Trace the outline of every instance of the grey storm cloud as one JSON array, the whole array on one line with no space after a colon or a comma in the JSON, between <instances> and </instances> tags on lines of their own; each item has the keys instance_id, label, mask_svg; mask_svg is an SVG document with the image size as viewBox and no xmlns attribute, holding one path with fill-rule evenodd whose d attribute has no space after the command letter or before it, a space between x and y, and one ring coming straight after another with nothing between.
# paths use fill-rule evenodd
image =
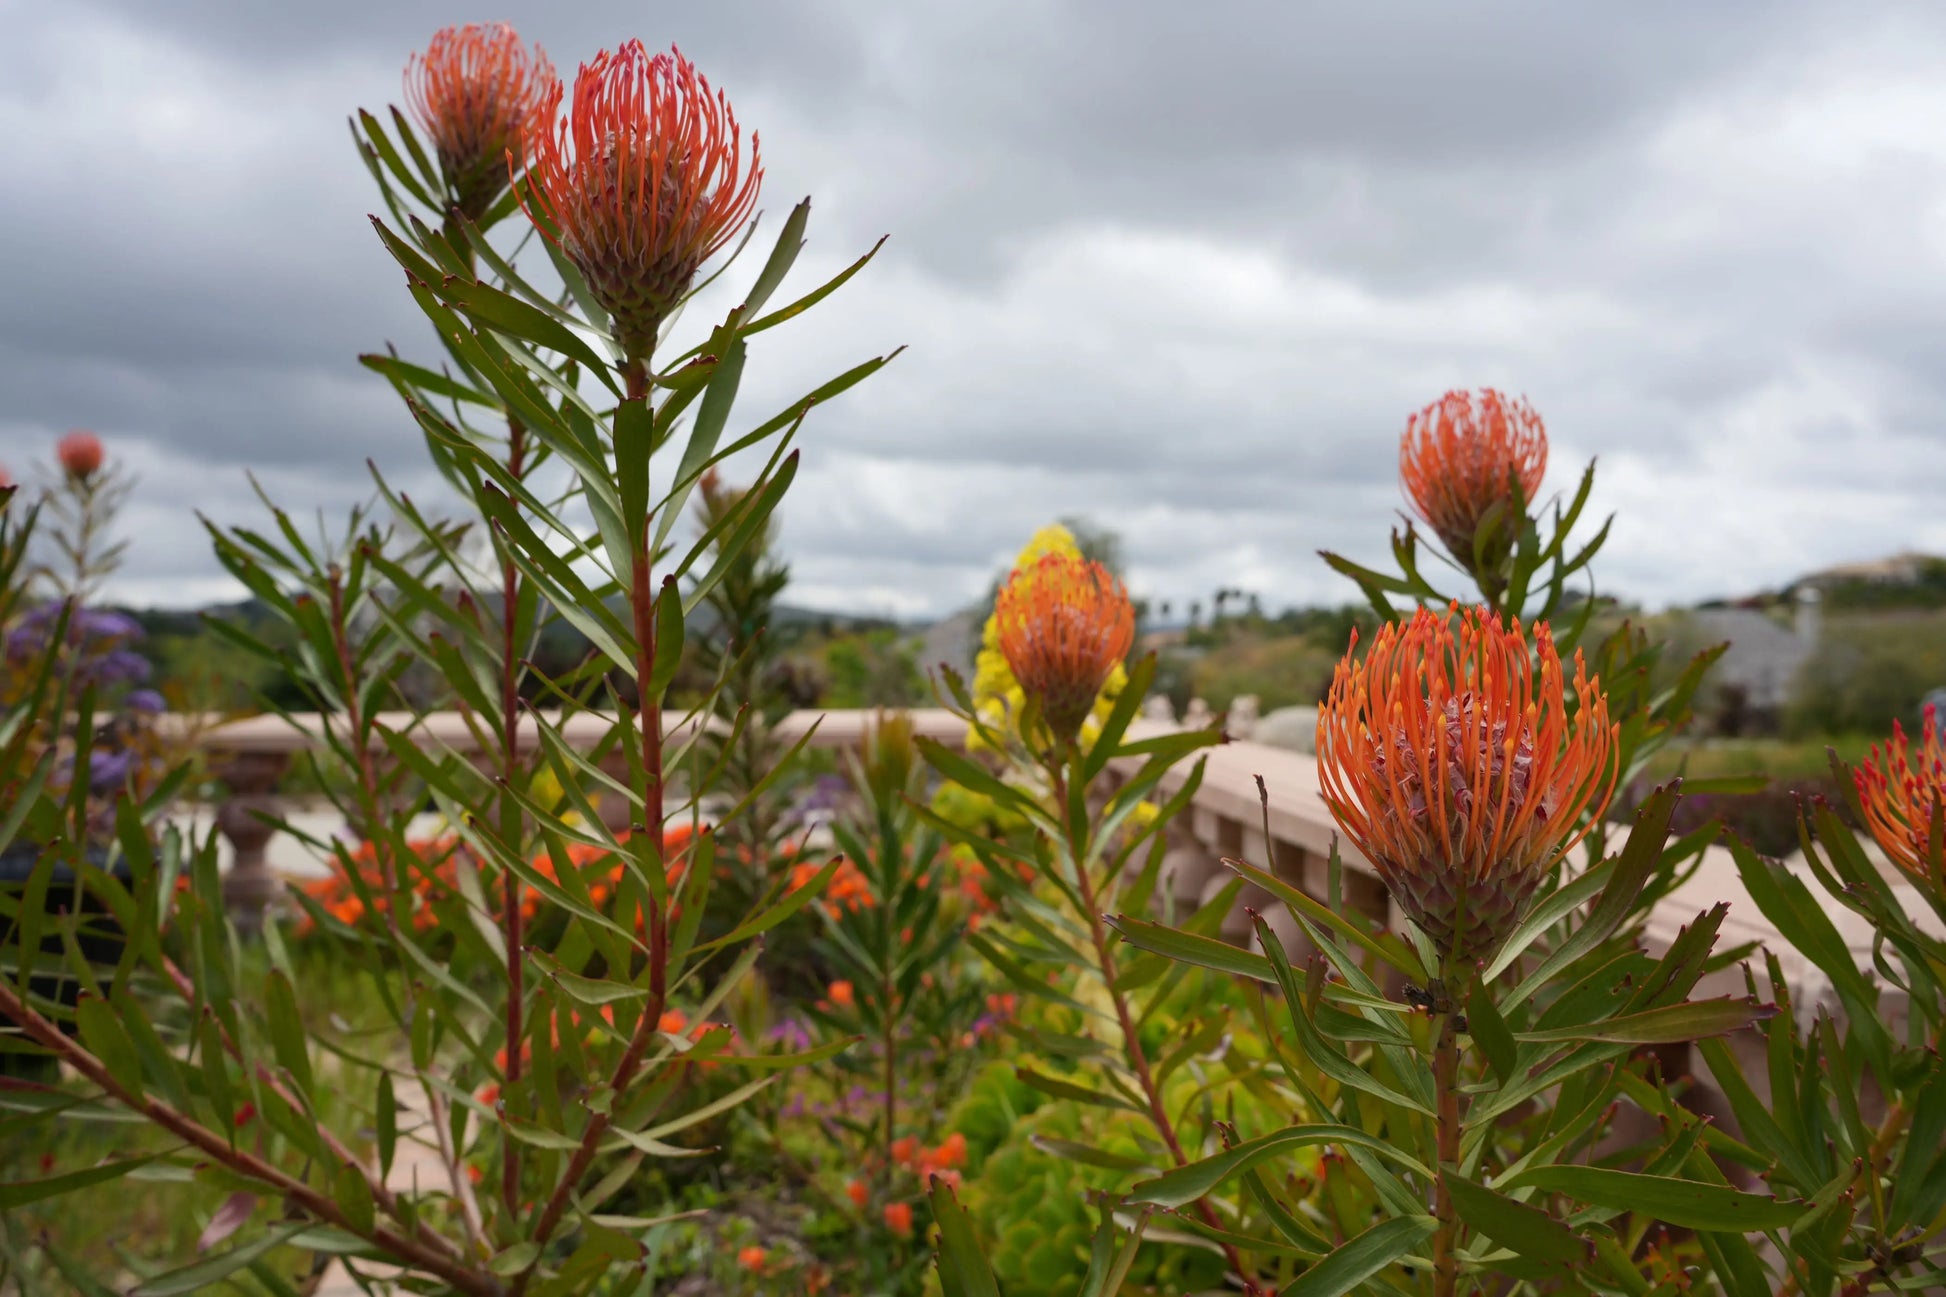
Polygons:
<instances>
[{"instance_id":1,"label":"grey storm cloud","mask_svg":"<svg viewBox=\"0 0 1946 1297\"><path fill-rule=\"evenodd\" d=\"M143 477L126 528L140 533L118 593L143 602L192 603L227 591L191 510L236 523L260 517L247 472L294 512L340 512L369 493L366 460L415 493L438 491L394 394L354 358L389 343L423 359L438 350L365 218L378 200L344 130L350 111L398 101L404 57L444 23L507 18L563 69L628 36L684 48L762 134L770 226L801 193L817 199L805 283L892 235L878 262L803 324L756 340L742 400L753 422L842 367L907 344L896 363L807 422L783 529L800 601L924 616L974 598L1037 525L1081 514L1121 531L1139 591L1180 602L1239 585L1275 604L1350 598L1315 550L1378 558L1397 519L1396 440L1406 415L1450 387L1492 385L1526 393L1549 419L1557 491L1599 455L1598 507L1619 516L1600 574L1611 591L1656 603L1756 588L1825 562L1911 547L1943 548L1946 298L1946 12L1921 3L1305 4L758 2L673 7L518 0L485 14L438 2L231 0L0 0L0 283L0 460L19 470L68 426L97 427Z\"/></svg>"}]
</instances>

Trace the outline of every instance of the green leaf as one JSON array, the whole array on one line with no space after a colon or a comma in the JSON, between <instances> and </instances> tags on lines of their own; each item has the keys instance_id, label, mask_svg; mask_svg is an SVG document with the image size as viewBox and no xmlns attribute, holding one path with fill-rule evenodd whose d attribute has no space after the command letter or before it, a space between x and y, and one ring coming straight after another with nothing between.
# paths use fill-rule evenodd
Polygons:
<instances>
[{"instance_id":1,"label":"green leaf","mask_svg":"<svg viewBox=\"0 0 1946 1297\"><path fill-rule=\"evenodd\" d=\"M76 1018L83 1043L104 1064L115 1081L139 1098L145 1093L140 1057L132 1040L108 1002L94 994L84 994L76 1005Z\"/></svg>"},{"instance_id":2,"label":"green leaf","mask_svg":"<svg viewBox=\"0 0 1946 1297\"><path fill-rule=\"evenodd\" d=\"M541 1251L540 1245L530 1240L514 1244L495 1255L488 1263L488 1268L492 1273L504 1277L516 1275L530 1268L539 1258Z\"/></svg>"},{"instance_id":3,"label":"green leaf","mask_svg":"<svg viewBox=\"0 0 1946 1297\"><path fill-rule=\"evenodd\" d=\"M574 359L618 396L620 392L615 383L610 366L591 346L564 324L529 304L488 285L445 278L439 285L439 293L481 326L543 346Z\"/></svg>"},{"instance_id":4,"label":"green leaf","mask_svg":"<svg viewBox=\"0 0 1946 1297\"><path fill-rule=\"evenodd\" d=\"M1564 1194L1595 1206L1635 1213L1682 1228L1740 1233L1789 1228L1809 1207L1805 1202L1744 1193L1724 1186L1589 1166L1541 1166L1522 1171L1503 1182L1502 1188L1535 1187Z\"/></svg>"},{"instance_id":5,"label":"green leaf","mask_svg":"<svg viewBox=\"0 0 1946 1297\"><path fill-rule=\"evenodd\" d=\"M1015 1074L1022 1082L1039 1091L1057 1098L1133 1112L1142 1111L1137 1105L1118 1095L1096 1090L1068 1080L1053 1077L1025 1065L1014 1067Z\"/></svg>"},{"instance_id":6,"label":"green leaf","mask_svg":"<svg viewBox=\"0 0 1946 1297\"><path fill-rule=\"evenodd\" d=\"M1164 955L1174 960L1252 979L1270 985L1276 985L1277 979L1268 958L1222 941L1188 933L1159 924L1122 915L1106 915L1103 920L1132 945Z\"/></svg>"},{"instance_id":7,"label":"green leaf","mask_svg":"<svg viewBox=\"0 0 1946 1297\"><path fill-rule=\"evenodd\" d=\"M1434 1233L1438 1223L1428 1216L1401 1216L1381 1222L1330 1253L1280 1292L1280 1297L1336 1297L1349 1292L1405 1255Z\"/></svg>"},{"instance_id":8,"label":"green leaf","mask_svg":"<svg viewBox=\"0 0 1946 1297\"><path fill-rule=\"evenodd\" d=\"M805 237L812 201L808 197L793 206L770 253L739 310L744 315L760 310L788 274L805 243Z\"/></svg>"},{"instance_id":9,"label":"green leaf","mask_svg":"<svg viewBox=\"0 0 1946 1297\"><path fill-rule=\"evenodd\" d=\"M302 1222L283 1226L252 1241L222 1254L150 1279L130 1290L129 1297L170 1297L202 1291L290 1240L309 1227Z\"/></svg>"},{"instance_id":10,"label":"green leaf","mask_svg":"<svg viewBox=\"0 0 1946 1297\"><path fill-rule=\"evenodd\" d=\"M314 1092L314 1084L308 1054L308 1044L303 1027L303 1021L289 980L282 971L273 969L267 978L265 1011L266 1025L278 1063L292 1076L300 1094L309 1103Z\"/></svg>"},{"instance_id":11,"label":"green leaf","mask_svg":"<svg viewBox=\"0 0 1946 1297\"><path fill-rule=\"evenodd\" d=\"M1154 1179L1136 1184L1130 1191L1130 1200L1175 1208L1206 1196L1230 1177L1295 1148L1322 1145L1356 1146L1369 1149L1430 1180L1433 1172L1395 1144L1342 1124L1298 1125L1242 1143L1219 1154L1182 1167Z\"/></svg>"},{"instance_id":12,"label":"green leaf","mask_svg":"<svg viewBox=\"0 0 1946 1297\"><path fill-rule=\"evenodd\" d=\"M930 1189L933 1216L939 1231L937 1262L944 1297L1000 1297L999 1286L981 1251L970 1220L958 1203L952 1188L943 1180L935 1177Z\"/></svg>"},{"instance_id":13,"label":"green leaf","mask_svg":"<svg viewBox=\"0 0 1946 1297\"><path fill-rule=\"evenodd\" d=\"M1724 999L1688 1002L1621 1016L1585 1026L1572 1026L1515 1034L1516 1039L1523 1042L1576 1042L1593 1041L1636 1044L1683 1043L1733 1032L1775 1015L1776 1005L1758 1003L1754 998Z\"/></svg>"},{"instance_id":14,"label":"green leaf","mask_svg":"<svg viewBox=\"0 0 1946 1297\"><path fill-rule=\"evenodd\" d=\"M389 1176L395 1155L397 1136L397 1106L390 1070L380 1068L374 1107L377 1148L381 1176Z\"/></svg>"},{"instance_id":15,"label":"green leaf","mask_svg":"<svg viewBox=\"0 0 1946 1297\"><path fill-rule=\"evenodd\" d=\"M625 1000L646 998L648 991L621 980L589 978L569 971L545 951L529 947L527 955L542 972L572 999L581 1004L596 1008Z\"/></svg>"},{"instance_id":16,"label":"green leaf","mask_svg":"<svg viewBox=\"0 0 1946 1297\"><path fill-rule=\"evenodd\" d=\"M1674 785L1657 789L1638 811L1635 824L1616 864L1615 870L1589 917L1524 979L1514 994L1517 1001L1526 999L1557 973L1604 942L1632 911L1643 886L1661 862L1661 855L1679 793Z\"/></svg>"},{"instance_id":17,"label":"green leaf","mask_svg":"<svg viewBox=\"0 0 1946 1297\"><path fill-rule=\"evenodd\" d=\"M1503 1084L1511 1080L1515 1070L1517 1052L1515 1038L1494 1003L1491 991L1484 979L1475 982L1466 1007L1466 1016L1469 1033L1484 1055L1495 1074Z\"/></svg>"},{"instance_id":18,"label":"green leaf","mask_svg":"<svg viewBox=\"0 0 1946 1297\"><path fill-rule=\"evenodd\" d=\"M1463 1222L1488 1238L1522 1255L1560 1265L1581 1265L1592 1261L1594 1249L1589 1242L1576 1236L1570 1227L1539 1208L1515 1200L1460 1175L1447 1168L1440 1175Z\"/></svg>"},{"instance_id":19,"label":"green leaf","mask_svg":"<svg viewBox=\"0 0 1946 1297\"><path fill-rule=\"evenodd\" d=\"M156 1160L157 1154L107 1162L75 1172L29 1181L0 1182L0 1208L16 1208L34 1202L68 1193L122 1177Z\"/></svg>"}]
</instances>

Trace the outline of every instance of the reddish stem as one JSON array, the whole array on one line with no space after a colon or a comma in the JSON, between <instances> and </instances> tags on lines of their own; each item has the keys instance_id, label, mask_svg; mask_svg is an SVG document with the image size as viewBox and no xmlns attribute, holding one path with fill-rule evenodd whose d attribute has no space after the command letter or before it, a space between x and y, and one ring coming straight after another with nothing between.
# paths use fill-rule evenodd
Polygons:
<instances>
[{"instance_id":1,"label":"reddish stem","mask_svg":"<svg viewBox=\"0 0 1946 1297\"><path fill-rule=\"evenodd\" d=\"M502 581L503 585L502 640L501 831L505 848L518 854L522 849L521 809L512 789L519 772L518 737L519 696L516 627L520 589L518 568L503 532ZM506 1056L505 1083L509 1091L523 1076L524 994L523 921L519 879L512 869L503 870L503 925L508 992L505 1019ZM509 1136L502 1140L502 1204L510 1221L519 1211L520 1153L518 1142ZM525 448L524 427L517 419L509 418L509 476L520 480ZM509 500L509 508L518 510L518 500Z\"/></svg>"},{"instance_id":2,"label":"reddish stem","mask_svg":"<svg viewBox=\"0 0 1946 1297\"><path fill-rule=\"evenodd\" d=\"M1126 996L1117 986L1118 976L1096 891L1085 863L1085 843L1071 840L1069 845L1099 967L1123 1035L1126 1055L1149 1107L1151 1118L1178 1166L1188 1165L1188 1158L1169 1117L1161 1093L1148 1064ZM1245 1294L1260 1297L1262 1292L1243 1265L1241 1254L1235 1246L1226 1242L1220 1245L1234 1273L1243 1281ZM1068 793L1066 781L1057 769L1052 779L1058 812L1067 824L1066 808ZM1214 1209L1205 1198L1196 1199L1198 1213L1212 1230L1223 1229Z\"/></svg>"},{"instance_id":3,"label":"reddish stem","mask_svg":"<svg viewBox=\"0 0 1946 1297\"><path fill-rule=\"evenodd\" d=\"M16 1023L32 1038L120 1104L192 1146L235 1173L271 1187L311 1215L369 1241L409 1265L443 1279L461 1293L495 1297L503 1291L493 1278L470 1271L453 1258L451 1245L435 1235L431 1242L405 1236L381 1224L361 1229L346 1216L333 1199L205 1127L192 1118L151 1095L138 1095L121 1085L99 1059L26 1004L10 985L0 978L0 1015ZM347 1164L363 1176L366 1172L354 1159Z\"/></svg>"},{"instance_id":4,"label":"reddish stem","mask_svg":"<svg viewBox=\"0 0 1946 1297\"><path fill-rule=\"evenodd\" d=\"M1434 1076L1437 1099L1437 1158L1435 1189L1435 1217L1439 1223L1433 1241L1434 1283L1435 1297L1454 1297L1458 1279L1457 1241L1459 1222L1446 1179L1448 1172L1457 1174L1461 1135L1459 1103L1459 1053L1456 1015L1450 1009L1442 1016L1434 1061Z\"/></svg>"},{"instance_id":5,"label":"reddish stem","mask_svg":"<svg viewBox=\"0 0 1946 1297\"><path fill-rule=\"evenodd\" d=\"M611 1098L601 1111L592 1112L580 1141L538 1219L530 1241L544 1247L558 1228L574 1187L580 1183L598 1152L601 1139L636 1076L666 1007L669 936L667 908L650 892L646 925L649 944L649 995L639 1021L608 1085ZM656 664L655 598L650 569L649 530L645 522L631 565L630 599L638 648L635 666L642 754L641 794L644 811L638 831L649 834L657 869L661 869L661 829L664 817L663 748L660 701L650 690ZM630 361L626 370L627 400L646 400L648 389L648 370L646 357ZM513 1282L512 1297L522 1297L536 1271L531 1266Z\"/></svg>"}]
</instances>

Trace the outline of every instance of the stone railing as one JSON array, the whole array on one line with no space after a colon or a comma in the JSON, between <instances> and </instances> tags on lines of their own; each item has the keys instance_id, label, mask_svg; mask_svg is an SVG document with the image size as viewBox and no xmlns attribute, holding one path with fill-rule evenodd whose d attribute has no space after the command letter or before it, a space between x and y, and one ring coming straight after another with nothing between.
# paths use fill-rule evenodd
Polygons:
<instances>
[{"instance_id":1,"label":"stone railing","mask_svg":"<svg viewBox=\"0 0 1946 1297\"><path fill-rule=\"evenodd\" d=\"M1238 739L1212 749L1190 809L1169 826L1164 870L1178 906L1195 906L1215 894L1232 877L1221 861L1228 856L1257 863L1316 897L1325 897L1327 865L1336 829L1318 791L1317 762L1303 753ZM216 814L216 824L235 850L225 881L225 897L240 914L260 911L284 886L265 855L278 802L277 785L292 755L316 744L318 739L273 716L221 724L202 735L202 747L231 792ZM1833 1006L1826 978L1779 937L1744 891L1729 851L1711 847L1688 883L1656 904L1646 925L1651 954L1658 954L1701 912L1721 902L1729 905L1720 944L1725 948L1755 941L1776 953L1793 987L1793 1001L1800 1015ZM780 738L790 743L810 732L810 746L837 749L857 744L874 719L870 711L793 712L776 727ZM424 745L475 759L482 754L476 733L458 712L413 716L402 713L380 719ZM1343 842L1342 904L1396 928L1404 922L1369 862ZM1309 946L1284 907L1255 886L1245 885L1224 931L1235 942L1248 940L1247 907L1262 912L1296 957ZM925 708L910 713L916 733L950 744L964 741L964 725L947 711ZM1863 968L1870 968L1873 933L1855 914L1834 905L1830 914ZM588 713L568 719L562 733L576 746L591 747L608 734L613 718ZM1745 986L1740 968L1727 968L1706 978L1697 995L1742 995ZM1131 727L1132 737L1165 732L1178 726L1153 714ZM676 743L689 734L681 715L664 718ZM1163 794L1180 787L1188 771L1180 768L1164 783ZM1666 1051L1665 1067L1685 1067L1685 1051ZM1258 786L1260 776L1269 793L1268 826ZM538 741L530 719L524 732L528 746ZM1763 1089L1760 1065L1749 1079Z\"/></svg>"}]
</instances>

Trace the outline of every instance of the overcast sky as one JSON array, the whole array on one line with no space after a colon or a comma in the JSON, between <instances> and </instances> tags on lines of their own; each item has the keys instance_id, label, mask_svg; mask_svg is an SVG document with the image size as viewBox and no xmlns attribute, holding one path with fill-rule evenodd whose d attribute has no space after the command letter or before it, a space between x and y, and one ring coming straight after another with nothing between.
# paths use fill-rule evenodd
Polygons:
<instances>
[{"instance_id":1,"label":"overcast sky","mask_svg":"<svg viewBox=\"0 0 1946 1297\"><path fill-rule=\"evenodd\" d=\"M1182 601L1237 585L1275 606L1355 597L1315 556L1321 546L1378 559L1398 509L1397 440L1407 415L1450 387L1492 385L1528 395L1551 430L1550 491L1600 456L1598 505L1620 515L1598 573L1605 590L1656 605L1770 586L1818 564L1946 544L1946 6L1919 3L1343 4L1136 2L662 4L501 0L489 10L396 0L0 0L0 460L20 477L67 427L95 428L141 477L123 529L135 541L117 593L138 603L189 604L230 595L191 511L238 523L261 518L245 470L288 508L336 513L368 494L367 457L407 488L434 493L418 437L390 389L354 361L389 340L425 359L437 350L366 219L378 202L344 129L348 112L399 102L403 61L444 23L508 18L564 70L627 37L682 46L762 136L768 228L804 193L816 200L800 287L890 235L879 261L824 307L753 344L738 421L752 424L826 375L904 343L902 357L809 421L783 528L798 604L919 616L961 605L1047 520L1080 513L1123 534L1137 593Z\"/></svg>"}]
</instances>

